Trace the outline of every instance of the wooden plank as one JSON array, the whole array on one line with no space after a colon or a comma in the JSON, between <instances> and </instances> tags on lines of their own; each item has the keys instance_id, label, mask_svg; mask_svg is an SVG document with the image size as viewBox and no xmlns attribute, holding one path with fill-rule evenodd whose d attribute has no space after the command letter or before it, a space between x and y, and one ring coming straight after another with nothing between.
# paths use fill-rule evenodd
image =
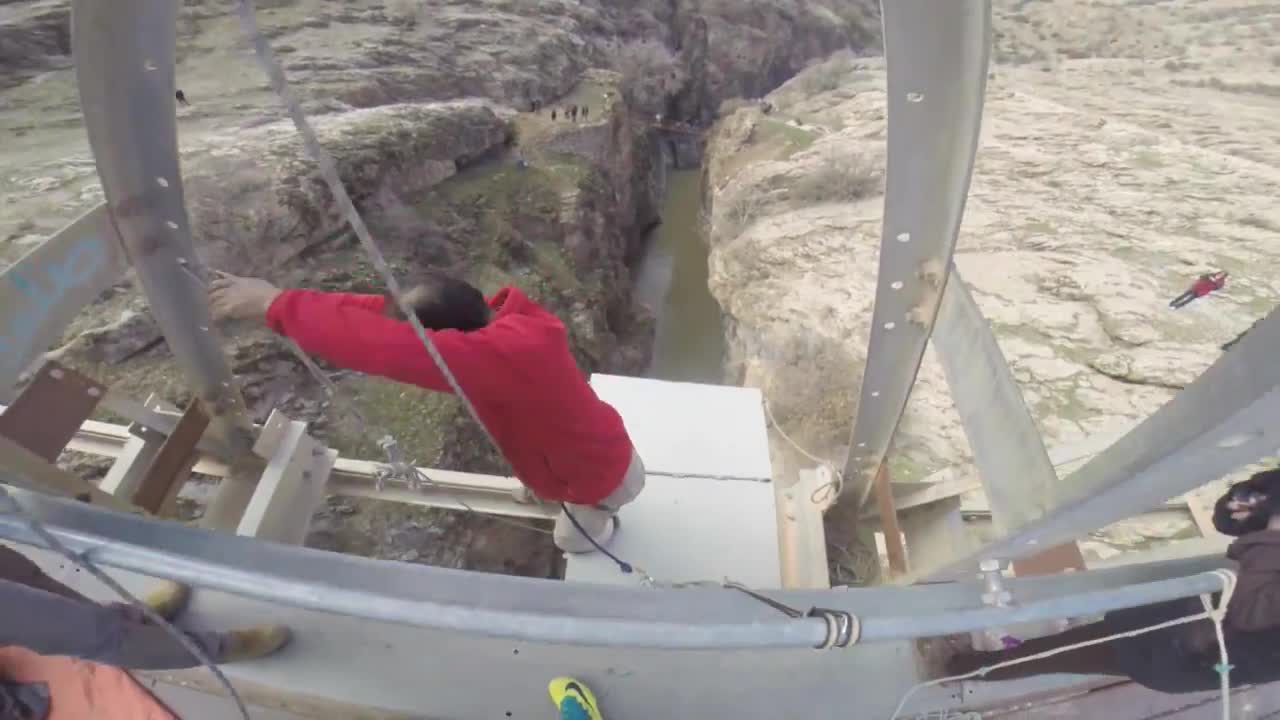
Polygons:
<instances>
[{"instance_id":1,"label":"wooden plank","mask_svg":"<svg viewBox=\"0 0 1280 720\"><path fill-rule=\"evenodd\" d=\"M80 217L22 257L0 275L0 306L4 311L0 318L0 389L8 389L31 364L56 341L76 314L117 281L128 266L121 244L107 216L105 205L100 205Z\"/></svg>"},{"instance_id":2,"label":"wooden plank","mask_svg":"<svg viewBox=\"0 0 1280 720\"><path fill-rule=\"evenodd\" d=\"M892 578L905 574L908 570L906 551L903 542L889 477L887 462L881 464L874 478L874 489L881 526L884 533L890 573Z\"/></svg>"},{"instance_id":3,"label":"wooden plank","mask_svg":"<svg viewBox=\"0 0 1280 720\"><path fill-rule=\"evenodd\" d=\"M164 442L139 485L133 497L135 504L153 513L161 514L174 500L198 459L196 447L209 423L209 419L196 400L192 400L172 433Z\"/></svg>"},{"instance_id":4,"label":"wooden plank","mask_svg":"<svg viewBox=\"0 0 1280 720\"><path fill-rule=\"evenodd\" d=\"M1035 555L1015 560L1012 564L1015 575L1022 577L1040 575L1051 575L1066 571L1083 571L1086 567L1083 556L1075 541L1054 546L1042 552Z\"/></svg>"},{"instance_id":5,"label":"wooden plank","mask_svg":"<svg viewBox=\"0 0 1280 720\"><path fill-rule=\"evenodd\" d=\"M1215 493L1211 493L1202 487L1187 493L1183 497L1198 529L1203 537L1212 539L1233 540L1227 536L1217 531L1213 521L1214 508L1219 496Z\"/></svg>"},{"instance_id":6,"label":"wooden plank","mask_svg":"<svg viewBox=\"0 0 1280 720\"><path fill-rule=\"evenodd\" d=\"M93 412L106 389L94 380L50 361L40 368L31 382L11 405L0 414L0 434L8 437L50 463L56 463L61 452L75 436L81 425Z\"/></svg>"},{"instance_id":7,"label":"wooden plank","mask_svg":"<svg viewBox=\"0 0 1280 720\"><path fill-rule=\"evenodd\" d=\"M72 498L95 505L121 511L142 513L142 510L101 490L87 481L52 464L6 436L0 435L0 468L16 473L26 486L36 491Z\"/></svg>"},{"instance_id":8,"label":"wooden plank","mask_svg":"<svg viewBox=\"0 0 1280 720\"><path fill-rule=\"evenodd\" d=\"M895 508L900 512L958 496L981 487L981 483L975 479L957 472L943 471L930 476L936 481L912 482L895 482L891 484ZM867 508L864 512L864 521L878 522L878 512Z\"/></svg>"},{"instance_id":9,"label":"wooden plank","mask_svg":"<svg viewBox=\"0 0 1280 720\"><path fill-rule=\"evenodd\" d=\"M164 434L135 421L129 426L124 444L108 472L99 485L102 490L120 498L132 500L160 450L167 434L172 431L181 415L175 408L173 422ZM171 409L155 394L151 394L143 406L157 413ZM115 413L115 408L105 401L103 406ZM108 391L107 402L114 395Z\"/></svg>"},{"instance_id":10,"label":"wooden plank","mask_svg":"<svg viewBox=\"0 0 1280 720\"><path fill-rule=\"evenodd\" d=\"M783 588L827 589L830 585L822 512L822 508L812 500L815 491L832 480L832 474L828 467L799 471L798 483L789 488L778 490L779 547Z\"/></svg>"}]
</instances>

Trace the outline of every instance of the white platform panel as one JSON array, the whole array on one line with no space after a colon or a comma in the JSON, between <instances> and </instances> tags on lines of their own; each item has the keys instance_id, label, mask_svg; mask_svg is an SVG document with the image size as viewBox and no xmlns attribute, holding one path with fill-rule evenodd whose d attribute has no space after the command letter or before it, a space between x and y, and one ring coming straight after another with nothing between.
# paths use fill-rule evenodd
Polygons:
<instances>
[{"instance_id":1,"label":"white platform panel","mask_svg":"<svg viewBox=\"0 0 1280 720\"><path fill-rule=\"evenodd\" d=\"M619 558L642 569L660 582L721 581L728 579L756 588L772 589L782 587L774 490L772 483L720 481L697 478L678 478L650 475L639 498L622 509L620 527L606 547ZM598 552L582 555L567 555L566 581L622 585L640 585L638 574L623 574L612 560Z\"/></svg>"},{"instance_id":2,"label":"white platform panel","mask_svg":"<svg viewBox=\"0 0 1280 720\"><path fill-rule=\"evenodd\" d=\"M594 374L590 382L598 396L615 407L622 416L635 446L651 473L733 477L768 481L772 476L761 394L758 389L673 382L599 374Z\"/></svg>"}]
</instances>

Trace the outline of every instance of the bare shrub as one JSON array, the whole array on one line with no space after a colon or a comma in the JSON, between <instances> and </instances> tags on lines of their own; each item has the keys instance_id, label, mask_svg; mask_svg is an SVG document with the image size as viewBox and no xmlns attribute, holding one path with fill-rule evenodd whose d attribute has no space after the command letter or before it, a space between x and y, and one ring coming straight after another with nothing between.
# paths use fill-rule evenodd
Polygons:
<instances>
[{"instance_id":1,"label":"bare shrub","mask_svg":"<svg viewBox=\"0 0 1280 720\"><path fill-rule=\"evenodd\" d=\"M615 68L622 74L621 86L638 108L647 113L659 113L664 110L668 99L683 86L687 79L685 70L680 66L671 50L659 42L648 40L627 42L618 48L614 57Z\"/></svg>"},{"instance_id":2,"label":"bare shrub","mask_svg":"<svg viewBox=\"0 0 1280 720\"><path fill-rule=\"evenodd\" d=\"M794 81L796 86L803 92L810 95L825 92L829 92L837 89L853 76L855 56L849 50L841 50L822 60L813 63L798 74Z\"/></svg>"},{"instance_id":3,"label":"bare shrub","mask_svg":"<svg viewBox=\"0 0 1280 720\"><path fill-rule=\"evenodd\" d=\"M715 203L710 221L710 232L716 236L725 239L737 237L763 214L767 204L764 188L745 187L729 195L719 202Z\"/></svg>"},{"instance_id":4,"label":"bare shrub","mask_svg":"<svg viewBox=\"0 0 1280 720\"><path fill-rule=\"evenodd\" d=\"M411 29L416 27L423 9L421 0L386 0L385 11L388 21L395 25Z\"/></svg>"},{"instance_id":5,"label":"bare shrub","mask_svg":"<svg viewBox=\"0 0 1280 720\"><path fill-rule=\"evenodd\" d=\"M758 106L758 102L738 97L725 99L720 105L717 112L717 117L722 118L728 117L741 110Z\"/></svg>"},{"instance_id":6,"label":"bare shrub","mask_svg":"<svg viewBox=\"0 0 1280 720\"><path fill-rule=\"evenodd\" d=\"M830 152L823 160L819 167L796 182L791 190L790 196L793 204L800 206L836 202L853 202L874 195L880 191L882 179L881 172L863 157Z\"/></svg>"}]
</instances>

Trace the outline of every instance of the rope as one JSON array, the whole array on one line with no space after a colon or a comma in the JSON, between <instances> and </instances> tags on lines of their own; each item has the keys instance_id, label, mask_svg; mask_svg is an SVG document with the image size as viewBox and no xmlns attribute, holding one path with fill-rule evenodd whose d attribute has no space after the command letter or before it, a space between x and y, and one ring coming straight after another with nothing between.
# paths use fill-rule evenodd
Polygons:
<instances>
[{"instance_id":1,"label":"rope","mask_svg":"<svg viewBox=\"0 0 1280 720\"><path fill-rule=\"evenodd\" d=\"M274 56L266 39L257 24L253 0L238 0L238 12L242 26L250 40L259 63L268 77L273 90L285 106L309 156L319 167L321 175L340 210L351 226L372 264L383 278L390 294L451 389L491 443L501 454L501 449L416 315L412 306L407 302L391 269L345 189L332 156L324 150L300 105L290 92L283 70Z\"/></svg>"},{"instance_id":2,"label":"rope","mask_svg":"<svg viewBox=\"0 0 1280 720\"><path fill-rule=\"evenodd\" d=\"M832 461L817 456L807 450L790 437L774 417L768 400L764 398L762 392L762 403L768 423L776 430L780 437L784 440L803 456L829 469L834 479L815 488L810 497L811 502L817 505L825 505L839 495L843 488L844 480L842 473Z\"/></svg>"},{"instance_id":3,"label":"rope","mask_svg":"<svg viewBox=\"0 0 1280 720\"><path fill-rule=\"evenodd\" d=\"M86 557L73 551L45 528L42 523L29 513L0 484L0 511L18 517L48 547L64 557L73 564L83 569L141 612L149 621L165 630L190 654L213 674L235 703L243 720L251 720L247 707L234 687L216 664L196 642L149 606L145 604Z\"/></svg>"},{"instance_id":4,"label":"rope","mask_svg":"<svg viewBox=\"0 0 1280 720\"><path fill-rule=\"evenodd\" d=\"M1223 720L1230 720L1230 691L1229 672L1231 668L1222 625L1232 596L1236 587L1236 573L1230 570L1220 569L1211 572L1221 579L1223 588L1217 608L1213 608L1211 597L1203 593L1200 598L1205 608L1204 612L1191 615L1139 629L1072 644L1024 657L1001 662L968 673L918 683L906 692L891 715L889 720L897 720L910 698L918 691L931 686L983 676L992 671L1049 657L1082 648L1140 635L1208 618L1214 623L1220 658L1219 664L1213 667L1220 677L1220 688L1222 699Z\"/></svg>"}]
</instances>

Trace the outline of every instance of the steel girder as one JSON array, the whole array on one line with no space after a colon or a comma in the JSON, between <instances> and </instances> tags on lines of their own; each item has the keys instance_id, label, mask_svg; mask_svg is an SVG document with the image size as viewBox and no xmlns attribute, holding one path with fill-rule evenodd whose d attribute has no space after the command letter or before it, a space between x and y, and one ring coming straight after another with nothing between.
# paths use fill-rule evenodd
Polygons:
<instances>
[{"instance_id":1,"label":"steel girder","mask_svg":"<svg viewBox=\"0 0 1280 720\"><path fill-rule=\"evenodd\" d=\"M989 57L991 12L989 0L897 0L882 3L887 76L888 129L887 184L876 297L865 368L845 472L849 484L828 514L834 521L856 523L857 512L868 496L874 474L884 460L910 394L941 301L962 216L978 140Z\"/></svg>"}]
</instances>

